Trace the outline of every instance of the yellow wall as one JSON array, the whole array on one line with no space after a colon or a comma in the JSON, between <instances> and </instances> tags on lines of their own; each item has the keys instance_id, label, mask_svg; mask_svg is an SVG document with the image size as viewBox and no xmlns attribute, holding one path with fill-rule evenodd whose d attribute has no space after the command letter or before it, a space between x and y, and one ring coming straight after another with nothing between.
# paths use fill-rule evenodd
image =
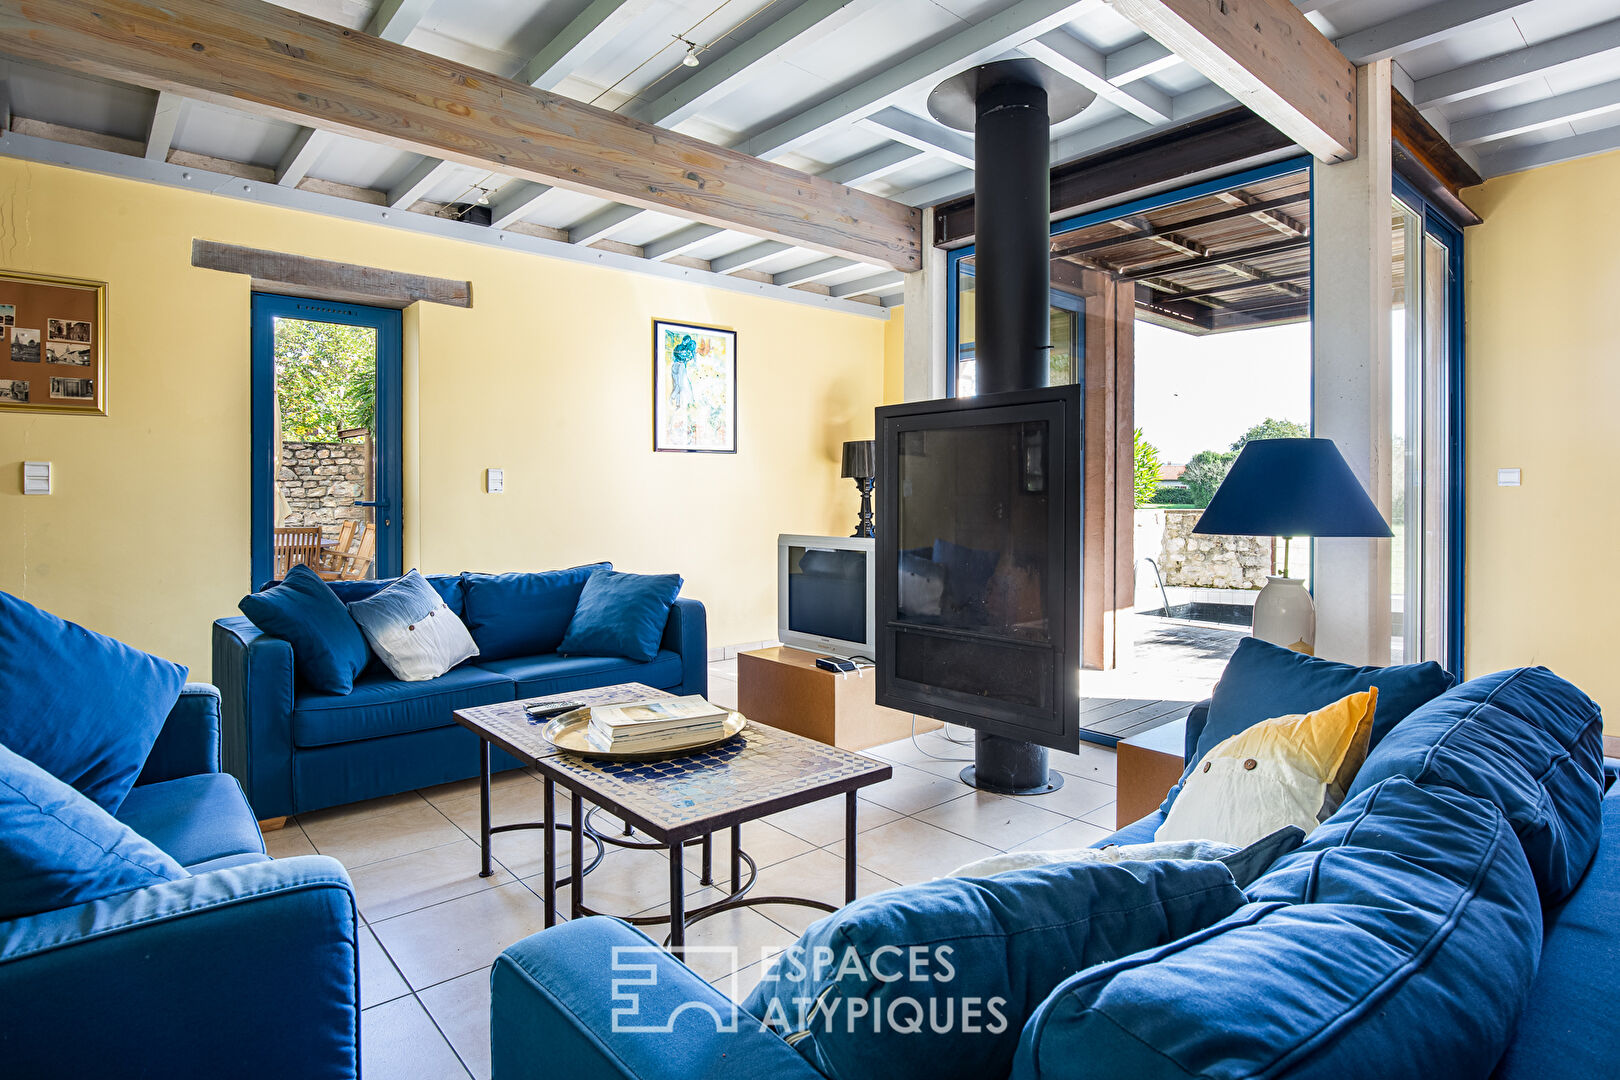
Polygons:
<instances>
[{"instance_id":1,"label":"yellow wall","mask_svg":"<svg viewBox=\"0 0 1620 1080\"><path fill-rule=\"evenodd\" d=\"M1616 662L1612 615L1620 601L1620 582L1607 572L1606 554L1620 534L1620 505L1605 486L1620 455L1620 370L1615 298L1620 295L1620 266L1612 242L1620 236L1620 152L1493 179L1466 196L1485 222L1466 231L1467 389L1467 671L1471 676L1522 664L1545 664L1592 695L1606 709L1608 732L1620 735L1620 663ZM1522 467L1523 487L1497 487L1497 468Z\"/></svg>"},{"instance_id":2,"label":"yellow wall","mask_svg":"<svg viewBox=\"0 0 1620 1080\"><path fill-rule=\"evenodd\" d=\"M883 403L887 405L904 402L904 305L890 308L890 320L885 324L884 349Z\"/></svg>"},{"instance_id":3,"label":"yellow wall","mask_svg":"<svg viewBox=\"0 0 1620 1080\"><path fill-rule=\"evenodd\" d=\"M885 323L881 320L0 158L0 268L108 281L108 418L0 414L0 587L75 621L190 665L195 679L209 676L209 624L235 608L249 584L249 281L244 277L190 267L193 237L473 281L473 309L420 304L406 312L406 562L428 572L549 568L611 558L621 569L685 574L685 594L707 603L711 647L766 639L775 632L775 535L780 532L844 534L856 508L854 487L838 476L842 440L871 437L873 408L885 393ZM739 454L654 454L651 449L651 321L655 316L735 328L739 334ZM52 460L57 494L20 496L22 460ZM483 494L483 469L505 468L506 494Z\"/></svg>"}]
</instances>

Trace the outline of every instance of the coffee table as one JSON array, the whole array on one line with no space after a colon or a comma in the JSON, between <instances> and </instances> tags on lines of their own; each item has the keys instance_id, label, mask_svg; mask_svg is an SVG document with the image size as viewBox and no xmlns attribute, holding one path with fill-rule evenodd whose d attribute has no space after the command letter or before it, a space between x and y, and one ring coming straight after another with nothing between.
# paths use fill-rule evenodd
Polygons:
<instances>
[{"instance_id":1,"label":"coffee table","mask_svg":"<svg viewBox=\"0 0 1620 1080\"><path fill-rule=\"evenodd\" d=\"M545 926L556 924L556 887L572 882L570 918L598 914L583 902L586 874L602 859L603 844L667 850L670 864L669 915L628 918L637 924L669 923L668 946L679 954L688 925L718 912L748 905L786 903L833 912L837 908L818 900L787 896L747 897L758 868L742 847L741 827L750 821L840 795L845 799L845 903L856 899L858 789L889 779L893 768L886 763L755 722L727 741L688 755L645 761L599 760L559 751L541 735L542 724L531 723L524 708L539 701L602 704L671 696L636 683L457 711L454 718L481 738L481 837L484 874L489 873L491 833L521 828L542 830L545 849L544 890ZM490 748L493 744L534 768L543 781L543 821L490 826L489 807ZM723 899L685 911L684 852L690 843L702 847L702 884L712 884L712 836L719 830L730 830L730 889ZM593 829L583 808L586 801L624 821L627 835L639 829L651 842L626 839ZM572 835L570 875L559 882L556 873L556 834L565 827ZM565 787L571 797L571 820L563 827L555 819L555 786ZM583 848L587 838L597 846L590 868L585 865Z\"/></svg>"}]
</instances>

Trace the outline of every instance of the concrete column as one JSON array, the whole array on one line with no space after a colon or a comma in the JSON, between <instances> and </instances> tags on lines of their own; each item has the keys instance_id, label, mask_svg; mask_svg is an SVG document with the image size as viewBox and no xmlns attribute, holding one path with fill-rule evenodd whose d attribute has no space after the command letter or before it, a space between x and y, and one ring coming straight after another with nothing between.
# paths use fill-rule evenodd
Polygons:
<instances>
[{"instance_id":1,"label":"concrete column","mask_svg":"<svg viewBox=\"0 0 1620 1080\"><path fill-rule=\"evenodd\" d=\"M1316 436L1332 438L1387 520L1392 506L1391 447L1392 172L1391 65L1386 59L1358 69L1358 157L1340 164L1315 163L1313 198L1314 276L1313 283L1314 427ZM1314 589L1318 615L1316 654L1356 664L1387 664L1390 653L1391 541L1325 538L1315 543Z\"/></svg>"},{"instance_id":2,"label":"concrete column","mask_svg":"<svg viewBox=\"0 0 1620 1080\"><path fill-rule=\"evenodd\" d=\"M947 396L946 373L946 258L945 252L933 246L933 211L925 209L923 213L923 268L905 277L904 304L905 316L904 341L904 396L906 401L933 400Z\"/></svg>"}]
</instances>

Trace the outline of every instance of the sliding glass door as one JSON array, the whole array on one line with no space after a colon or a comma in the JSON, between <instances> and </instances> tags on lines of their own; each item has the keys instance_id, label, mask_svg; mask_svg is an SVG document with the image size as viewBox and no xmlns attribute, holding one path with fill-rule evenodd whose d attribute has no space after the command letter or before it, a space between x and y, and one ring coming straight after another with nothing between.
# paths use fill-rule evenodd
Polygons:
<instances>
[{"instance_id":1,"label":"sliding glass door","mask_svg":"<svg viewBox=\"0 0 1620 1080\"><path fill-rule=\"evenodd\" d=\"M1434 660L1456 672L1461 664L1460 574L1461 556L1462 486L1460 482L1461 409L1461 234L1399 182L1392 217L1393 278L1391 465L1392 494L1391 659L1395 663Z\"/></svg>"}]
</instances>

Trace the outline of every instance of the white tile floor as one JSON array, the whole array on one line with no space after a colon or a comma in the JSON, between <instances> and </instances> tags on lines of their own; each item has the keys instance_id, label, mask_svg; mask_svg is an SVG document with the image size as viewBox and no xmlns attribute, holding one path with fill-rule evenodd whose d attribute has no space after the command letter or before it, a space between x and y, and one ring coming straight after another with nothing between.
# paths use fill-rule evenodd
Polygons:
<instances>
[{"instance_id":1,"label":"white tile floor","mask_svg":"<svg viewBox=\"0 0 1620 1080\"><path fill-rule=\"evenodd\" d=\"M502 948L542 928L539 834L521 831L495 837L496 874L478 878L478 800L475 780L300 816L267 838L271 855L280 857L317 852L338 858L349 869L361 912L362 1068L370 1080L458 1079L489 1076L488 969ZM1079 754L1053 754L1054 766L1066 776L1060 792L1033 798L1008 798L972 791L955 778L970 748L930 733L868 751L894 764L894 778L864 791L860 809L859 888L862 894L932 878L997 850L1083 847L1114 829L1114 752L1084 745ZM756 894L811 896L838 903L843 891L843 803L832 799L744 827L744 846L760 866ZM761 956L790 944L817 915L808 908L780 906L732 911L696 924L688 934L689 944L738 946L744 969L734 975L711 956L693 960L695 969L730 992L747 992ZM586 882L588 901L597 909L633 913L660 908L668 895L663 853L612 850ZM495 821L538 820L541 782L525 771L498 774L493 785ZM710 665L710 698L735 707L735 659ZM691 875L689 905L720 896ZM715 866L727 865L724 841L716 843ZM566 911L568 891L563 889L558 906Z\"/></svg>"}]
</instances>

